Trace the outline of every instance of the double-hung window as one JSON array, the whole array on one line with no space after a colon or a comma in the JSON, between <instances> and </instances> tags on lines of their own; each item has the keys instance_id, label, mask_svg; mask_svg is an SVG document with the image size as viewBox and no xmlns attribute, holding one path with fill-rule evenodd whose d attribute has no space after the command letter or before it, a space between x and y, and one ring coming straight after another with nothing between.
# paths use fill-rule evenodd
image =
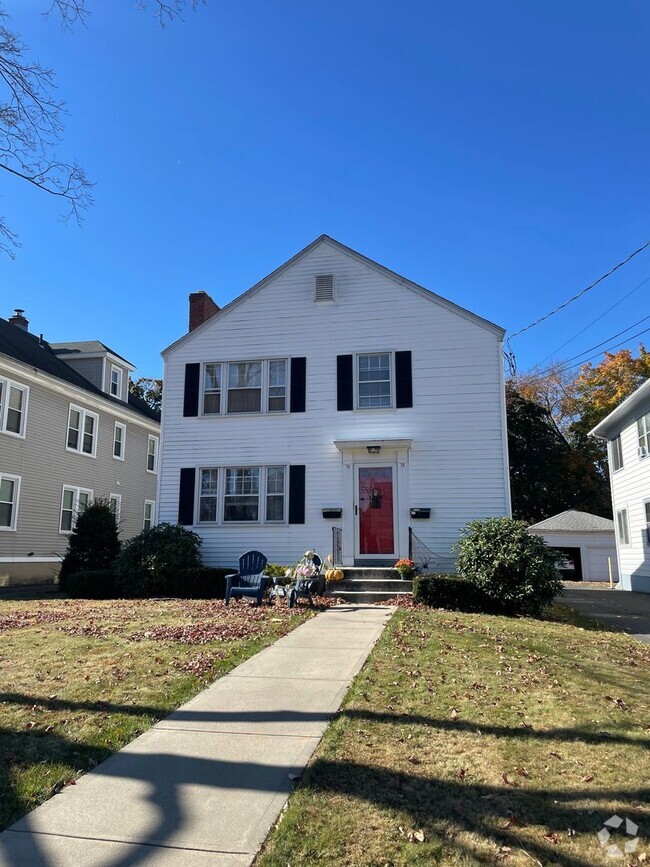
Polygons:
<instances>
[{"instance_id":1,"label":"double-hung window","mask_svg":"<svg viewBox=\"0 0 650 867\"><path fill-rule=\"evenodd\" d=\"M644 457L650 456L650 413L647 413L637 421L639 456Z\"/></svg>"},{"instance_id":2,"label":"double-hung window","mask_svg":"<svg viewBox=\"0 0 650 867\"><path fill-rule=\"evenodd\" d=\"M225 473L224 522L258 522L260 515L260 467L248 467L246 468L226 468Z\"/></svg>"},{"instance_id":3,"label":"double-hung window","mask_svg":"<svg viewBox=\"0 0 650 867\"><path fill-rule=\"evenodd\" d=\"M626 545L626 546L630 544L630 536L628 514L628 510L625 508L616 511L616 523L620 545Z\"/></svg>"},{"instance_id":4,"label":"double-hung window","mask_svg":"<svg viewBox=\"0 0 650 867\"><path fill-rule=\"evenodd\" d=\"M617 471L623 467L623 457L621 437L619 434L616 438L611 441L611 463L613 472Z\"/></svg>"},{"instance_id":5,"label":"double-hung window","mask_svg":"<svg viewBox=\"0 0 650 867\"><path fill-rule=\"evenodd\" d=\"M110 385L110 394L121 399L122 393L122 370L114 366L111 366Z\"/></svg>"},{"instance_id":6,"label":"double-hung window","mask_svg":"<svg viewBox=\"0 0 650 867\"><path fill-rule=\"evenodd\" d=\"M257 413L261 412L262 380L262 361L253 362L228 362L228 384L227 413L245 413L252 412Z\"/></svg>"},{"instance_id":7,"label":"double-hung window","mask_svg":"<svg viewBox=\"0 0 650 867\"><path fill-rule=\"evenodd\" d=\"M199 522L216 522L217 518L218 490L218 469L214 468L209 468L200 470L199 505Z\"/></svg>"},{"instance_id":8,"label":"double-hung window","mask_svg":"<svg viewBox=\"0 0 650 867\"><path fill-rule=\"evenodd\" d=\"M265 518L267 522L283 522L285 519L285 466L270 466L266 468L266 511Z\"/></svg>"},{"instance_id":9,"label":"double-hung window","mask_svg":"<svg viewBox=\"0 0 650 867\"><path fill-rule=\"evenodd\" d=\"M378 408L390 408L392 404L391 372L392 366L392 358L390 353L357 355L357 369L358 405L359 409Z\"/></svg>"},{"instance_id":10,"label":"double-hung window","mask_svg":"<svg viewBox=\"0 0 650 867\"><path fill-rule=\"evenodd\" d=\"M125 460L126 429L126 425L116 422L114 427L113 458L120 460Z\"/></svg>"},{"instance_id":11,"label":"double-hung window","mask_svg":"<svg viewBox=\"0 0 650 867\"><path fill-rule=\"evenodd\" d=\"M29 390L27 386L23 386L8 379L0 379L0 431L16 436L24 437L25 433L27 404Z\"/></svg>"},{"instance_id":12,"label":"double-hung window","mask_svg":"<svg viewBox=\"0 0 650 867\"><path fill-rule=\"evenodd\" d=\"M648 544L650 544L650 500L644 502L644 508L646 528L646 535Z\"/></svg>"},{"instance_id":13,"label":"double-hung window","mask_svg":"<svg viewBox=\"0 0 650 867\"><path fill-rule=\"evenodd\" d=\"M268 366L268 399L267 408L268 412L282 412L286 411L287 405L287 361L283 359L269 361Z\"/></svg>"},{"instance_id":14,"label":"double-hung window","mask_svg":"<svg viewBox=\"0 0 650 867\"><path fill-rule=\"evenodd\" d=\"M15 530L17 522L18 503L20 488L20 477L6 474L0 474L0 530Z\"/></svg>"},{"instance_id":15,"label":"double-hung window","mask_svg":"<svg viewBox=\"0 0 650 867\"><path fill-rule=\"evenodd\" d=\"M219 363L207 363L204 367L204 379L203 414L219 414L221 411L221 385L222 365Z\"/></svg>"},{"instance_id":16,"label":"double-hung window","mask_svg":"<svg viewBox=\"0 0 650 867\"><path fill-rule=\"evenodd\" d=\"M148 530L152 528L154 524L155 508L155 501L151 500L144 500L143 529Z\"/></svg>"},{"instance_id":17,"label":"double-hung window","mask_svg":"<svg viewBox=\"0 0 650 867\"><path fill-rule=\"evenodd\" d=\"M78 516L82 513L92 500L93 494L93 490L70 486L63 486L60 519L60 533L67 533L72 532L76 523Z\"/></svg>"},{"instance_id":18,"label":"double-hung window","mask_svg":"<svg viewBox=\"0 0 650 867\"><path fill-rule=\"evenodd\" d=\"M158 457L158 438L149 434L148 439L146 468L149 473L157 473Z\"/></svg>"},{"instance_id":19,"label":"double-hung window","mask_svg":"<svg viewBox=\"0 0 650 867\"><path fill-rule=\"evenodd\" d=\"M121 494L117 494L111 493L109 496L109 506L115 517L116 524L119 526L121 515Z\"/></svg>"},{"instance_id":20,"label":"double-hung window","mask_svg":"<svg viewBox=\"0 0 650 867\"><path fill-rule=\"evenodd\" d=\"M268 413L283 413L289 410L289 367L287 358L250 361L210 362L203 364L202 373L202 396L201 400L202 414L206 416L225 414Z\"/></svg>"},{"instance_id":21,"label":"double-hung window","mask_svg":"<svg viewBox=\"0 0 650 867\"><path fill-rule=\"evenodd\" d=\"M287 489L287 467L282 466L238 467L218 468L214 467L202 468L198 471L197 505L198 523L236 522L275 523L284 523L286 519Z\"/></svg>"},{"instance_id":22,"label":"double-hung window","mask_svg":"<svg viewBox=\"0 0 650 867\"><path fill-rule=\"evenodd\" d=\"M71 404L69 410L67 437L66 446L68 450L96 457L97 432L99 417L96 413L89 412L81 407Z\"/></svg>"}]
</instances>

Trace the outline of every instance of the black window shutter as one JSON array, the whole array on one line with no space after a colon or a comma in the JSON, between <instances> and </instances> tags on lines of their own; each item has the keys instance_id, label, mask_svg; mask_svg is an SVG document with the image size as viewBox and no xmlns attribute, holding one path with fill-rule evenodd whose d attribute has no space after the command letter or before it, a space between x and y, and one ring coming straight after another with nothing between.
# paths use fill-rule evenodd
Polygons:
<instances>
[{"instance_id":1,"label":"black window shutter","mask_svg":"<svg viewBox=\"0 0 650 867\"><path fill-rule=\"evenodd\" d=\"M180 483L179 498L178 523L182 525L192 525L194 522L194 503L195 481L196 472L195 468L182 468L180 471Z\"/></svg>"},{"instance_id":2,"label":"black window shutter","mask_svg":"<svg viewBox=\"0 0 650 867\"><path fill-rule=\"evenodd\" d=\"M305 524L305 473L306 467L303 465L291 465L289 469L289 524Z\"/></svg>"},{"instance_id":3,"label":"black window shutter","mask_svg":"<svg viewBox=\"0 0 650 867\"><path fill-rule=\"evenodd\" d=\"M353 410L353 355L339 355L337 358L337 411Z\"/></svg>"},{"instance_id":4,"label":"black window shutter","mask_svg":"<svg viewBox=\"0 0 650 867\"><path fill-rule=\"evenodd\" d=\"M306 358L302 357L293 357L290 363L290 413L305 412L306 408Z\"/></svg>"},{"instance_id":5,"label":"black window shutter","mask_svg":"<svg viewBox=\"0 0 650 867\"><path fill-rule=\"evenodd\" d=\"M187 363L185 367L184 402L183 407L183 415L186 417L198 416L199 398L200 363Z\"/></svg>"},{"instance_id":6,"label":"black window shutter","mask_svg":"<svg viewBox=\"0 0 650 867\"><path fill-rule=\"evenodd\" d=\"M396 408L408 408L413 406L412 375L412 356L411 351L397 351L395 355L396 389Z\"/></svg>"}]
</instances>

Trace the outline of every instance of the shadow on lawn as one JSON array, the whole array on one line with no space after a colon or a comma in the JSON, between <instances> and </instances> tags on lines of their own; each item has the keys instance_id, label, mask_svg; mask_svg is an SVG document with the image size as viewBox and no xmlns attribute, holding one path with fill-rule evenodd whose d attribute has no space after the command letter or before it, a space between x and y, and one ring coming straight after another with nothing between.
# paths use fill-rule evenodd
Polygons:
<instances>
[{"instance_id":1,"label":"shadow on lawn","mask_svg":"<svg viewBox=\"0 0 650 867\"><path fill-rule=\"evenodd\" d=\"M440 779L347 761L320 758L307 770L301 786L316 792L339 794L407 815L414 826L425 828L428 838L450 839L449 845L462 848L460 841L451 839L460 832L472 832L499 846L521 847L517 827L529 823L541 824L562 837L570 832L594 836L610 813L612 800L623 804L626 817L640 825L648 815L635 806L648 800L650 789L633 787L600 791L589 788L541 790L533 788L529 782L519 787L493 786L461 780ZM145 862L151 855L151 845L181 846L191 832L180 790L189 786L246 790L268 793L270 798L277 792L289 793L292 787L289 776L301 770L295 766L219 760L186 755L144 754L128 751L117 754L93 771L95 778L145 781L150 815L145 821L144 846L106 845L106 852L95 863L111 867L127 867ZM81 769L109 757L111 750L86 746L55 734L32 731L0 731L0 754L5 775L2 799L14 816L33 807L16 793L11 774L12 761L23 766L43 761L68 764ZM331 714L280 710L270 712L176 711L174 722L201 723L293 723L300 734L300 724L329 719ZM31 831L33 820L28 816L21 824L21 831L0 835L0 862L44 866L53 863L43 846L47 838ZM483 735L589 743L626 743L645 748L643 743L617 734L605 739L580 729L536 730L480 725ZM440 720L425 716L344 709L338 716L356 721L379 721L395 725L416 724L440 729L476 731L477 725L468 722ZM160 708L67 701L4 693L0 700L75 710L94 710L160 717ZM108 840L119 826L104 817L119 809L120 792L111 784L95 827L92 815L79 836ZM540 840L525 842L525 849L544 863L557 863L554 844L540 835ZM75 814L75 798L84 796L80 790L66 790L66 816ZM78 825L64 817L63 827L52 826L49 832L76 835ZM562 863L571 867L590 867L590 861L562 853ZM591 814L581 805L586 801L604 805ZM467 849L475 863L482 863L482 857ZM136 837L139 812L133 820Z\"/></svg>"}]
</instances>

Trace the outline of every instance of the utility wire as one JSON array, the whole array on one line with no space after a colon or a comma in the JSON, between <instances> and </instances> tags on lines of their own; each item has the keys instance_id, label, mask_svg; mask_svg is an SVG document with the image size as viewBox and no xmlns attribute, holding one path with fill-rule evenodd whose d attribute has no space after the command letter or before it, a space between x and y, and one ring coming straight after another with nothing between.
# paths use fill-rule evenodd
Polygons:
<instances>
[{"instance_id":1,"label":"utility wire","mask_svg":"<svg viewBox=\"0 0 650 867\"><path fill-rule=\"evenodd\" d=\"M583 355L602 346L612 340L620 336L626 332L650 319L650 315L644 317L640 320L593 346L588 348L574 356L567 359L559 364L561 366L579 358ZM547 369L553 369L553 365L551 367ZM633 338L627 338L626 341Z\"/></svg>"},{"instance_id":2,"label":"utility wire","mask_svg":"<svg viewBox=\"0 0 650 867\"><path fill-rule=\"evenodd\" d=\"M610 312L633 294L640 288L650 281L650 277L648 277L637 285L630 291L608 308L602 313L551 353L541 360L540 364L542 364L550 358L554 356L561 350L576 339L595 324L606 316Z\"/></svg>"},{"instance_id":3,"label":"utility wire","mask_svg":"<svg viewBox=\"0 0 650 867\"><path fill-rule=\"evenodd\" d=\"M579 354L557 365L556 364L536 373L543 375L552 371L562 371L571 369L582 365L595 358L599 357L605 353L624 345L630 341L647 333L650 329L648 328L629 336L624 340L616 344L608 346L593 355L576 362L575 364L569 364L581 356L619 336L629 329L629 328L612 336L602 343L590 348ZM636 325L647 320L650 316L639 321Z\"/></svg>"},{"instance_id":4,"label":"utility wire","mask_svg":"<svg viewBox=\"0 0 650 867\"><path fill-rule=\"evenodd\" d=\"M619 343L609 347L606 349L565 368L563 369L569 370L581 366L589 361L599 357L605 353L624 345L630 340L650 332L650 327L640 332Z\"/></svg>"},{"instance_id":5,"label":"utility wire","mask_svg":"<svg viewBox=\"0 0 650 867\"><path fill-rule=\"evenodd\" d=\"M510 334L509 340L526 332L555 314L583 296L592 289L630 261L636 256L650 246L650 240L644 243L641 247L634 251L604 274L588 286L548 313L511 335Z\"/></svg>"}]
</instances>

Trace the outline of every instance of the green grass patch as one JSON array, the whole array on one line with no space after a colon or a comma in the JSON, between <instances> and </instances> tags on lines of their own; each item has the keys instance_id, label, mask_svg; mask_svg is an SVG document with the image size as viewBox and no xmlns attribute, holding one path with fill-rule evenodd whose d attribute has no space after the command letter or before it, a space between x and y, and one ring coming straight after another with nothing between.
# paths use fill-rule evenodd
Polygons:
<instances>
[{"instance_id":1,"label":"green grass patch","mask_svg":"<svg viewBox=\"0 0 650 867\"><path fill-rule=\"evenodd\" d=\"M313 615L302 607L289 612L286 606L252 607L247 601L233 603L226 609L222 601L200 600L46 600L42 601L0 601L0 828L4 828L112 754L223 674Z\"/></svg>"},{"instance_id":2,"label":"green grass patch","mask_svg":"<svg viewBox=\"0 0 650 867\"><path fill-rule=\"evenodd\" d=\"M649 648L621 634L593 628L593 623L558 607L546 621L424 610L398 610L345 700L256 863L256 867L299 865L398 867L405 865L568 865L574 867L612 864L595 835L615 812L640 825L638 851L618 863L641 865L650 832L648 735L650 731Z\"/></svg>"}]
</instances>

